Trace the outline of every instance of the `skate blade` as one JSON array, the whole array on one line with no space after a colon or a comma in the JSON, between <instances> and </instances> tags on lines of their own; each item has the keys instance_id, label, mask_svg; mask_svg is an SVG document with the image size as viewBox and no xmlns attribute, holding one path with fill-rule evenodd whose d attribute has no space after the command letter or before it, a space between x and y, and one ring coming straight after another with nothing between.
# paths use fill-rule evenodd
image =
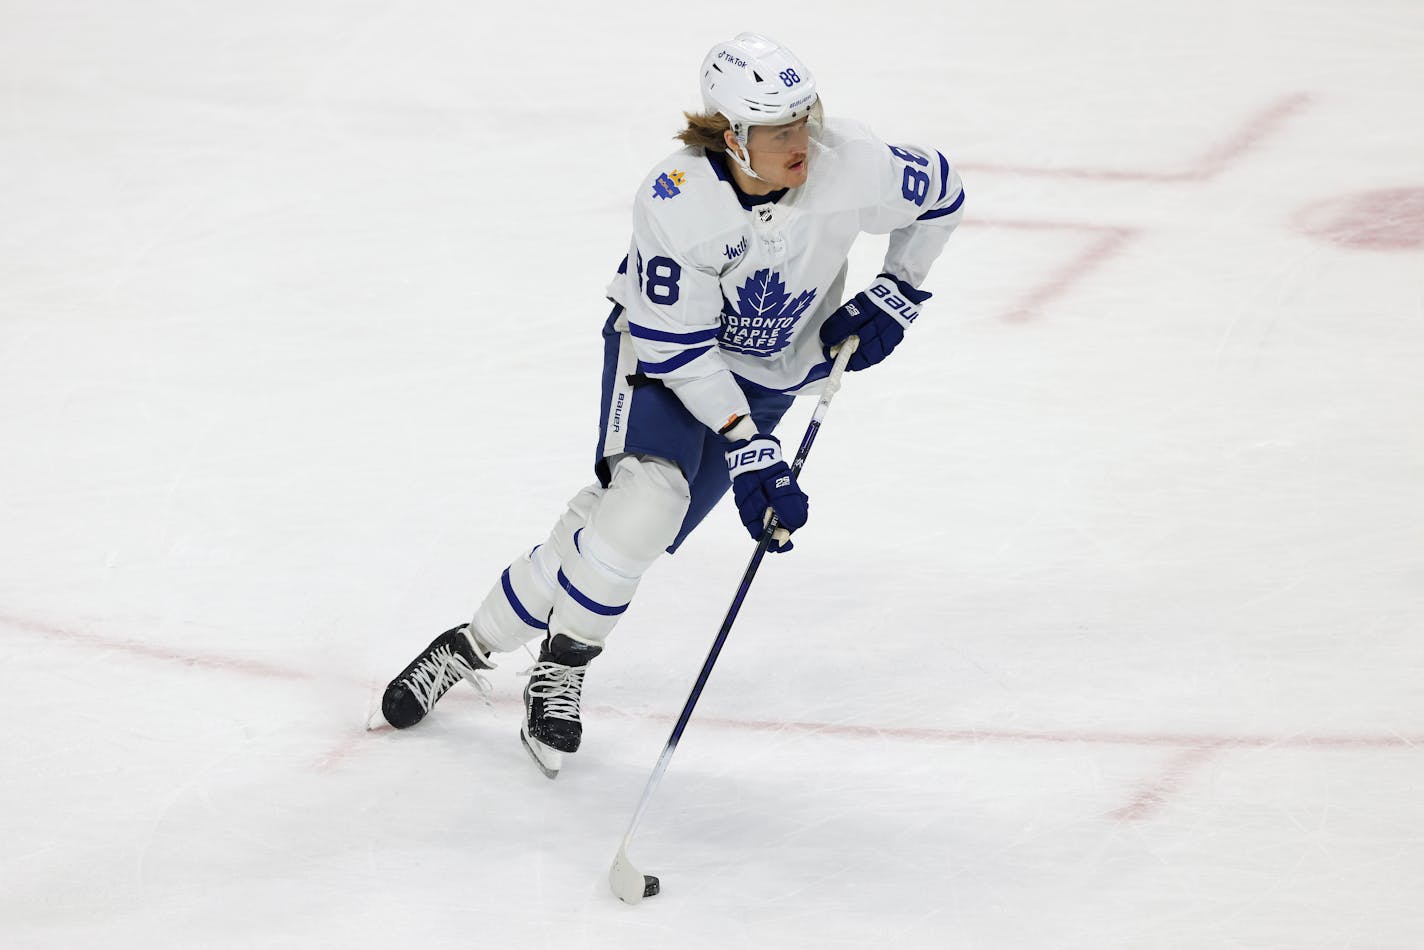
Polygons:
<instances>
[{"instance_id":1,"label":"skate blade","mask_svg":"<svg viewBox=\"0 0 1424 950\"><path fill-rule=\"evenodd\" d=\"M536 766L546 777L552 780L557 778L561 768L563 754L530 737L527 732L527 726L521 726L520 735L521 742Z\"/></svg>"}]
</instances>

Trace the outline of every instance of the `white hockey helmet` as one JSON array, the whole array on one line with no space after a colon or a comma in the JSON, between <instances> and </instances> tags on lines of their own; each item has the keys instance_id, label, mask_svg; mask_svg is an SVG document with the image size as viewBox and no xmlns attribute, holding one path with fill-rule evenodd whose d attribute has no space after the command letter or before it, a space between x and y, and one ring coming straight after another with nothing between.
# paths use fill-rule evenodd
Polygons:
<instances>
[{"instance_id":1,"label":"white hockey helmet","mask_svg":"<svg viewBox=\"0 0 1424 950\"><path fill-rule=\"evenodd\" d=\"M757 33L743 32L733 39L714 45L703 60L700 84L705 110L727 117L742 152L728 150L731 157L753 177L745 152L749 128L755 125L785 125L807 116L814 125L820 125L821 113L815 79L807 67L789 50L775 40Z\"/></svg>"}]
</instances>

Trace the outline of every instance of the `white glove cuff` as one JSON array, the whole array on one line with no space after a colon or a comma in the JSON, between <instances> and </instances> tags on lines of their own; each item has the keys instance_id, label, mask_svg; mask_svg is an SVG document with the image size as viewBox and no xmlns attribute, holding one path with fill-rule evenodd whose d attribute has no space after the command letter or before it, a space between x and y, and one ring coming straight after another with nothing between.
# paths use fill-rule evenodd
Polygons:
<instances>
[{"instance_id":1,"label":"white glove cuff","mask_svg":"<svg viewBox=\"0 0 1424 950\"><path fill-rule=\"evenodd\" d=\"M901 292L895 281L885 276L879 276L864 292L874 304L907 328L920 316L920 306L905 297Z\"/></svg>"},{"instance_id":2,"label":"white glove cuff","mask_svg":"<svg viewBox=\"0 0 1424 950\"><path fill-rule=\"evenodd\" d=\"M782 460L779 442L770 436L758 436L745 444L730 450L726 454L730 478L734 480L745 473L764 469Z\"/></svg>"}]
</instances>

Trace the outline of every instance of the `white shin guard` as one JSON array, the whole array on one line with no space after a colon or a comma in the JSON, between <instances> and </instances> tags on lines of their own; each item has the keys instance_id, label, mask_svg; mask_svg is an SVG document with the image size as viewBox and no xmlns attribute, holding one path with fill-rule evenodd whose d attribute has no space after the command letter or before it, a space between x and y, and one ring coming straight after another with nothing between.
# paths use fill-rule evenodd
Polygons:
<instances>
[{"instance_id":1,"label":"white shin guard","mask_svg":"<svg viewBox=\"0 0 1424 950\"><path fill-rule=\"evenodd\" d=\"M567 555L574 551L573 534L584 526L603 492L602 487L596 484L583 489L569 501L567 508L544 542L515 560L491 588L477 609L472 624L477 639L481 645L494 652L512 652L534 639L544 636L557 589L556 580L559 566Z\"/></svg>"},{"instance_id":2,"label":"white shin guard","mask_svg":"<svg viewBox=\"0 0 1424 950\"><path fill-rule=\"evenodd\" d=\"M611 481L583 529L575 534L573 556L562 561L550 624L550 633L563 633L585 642L601 645L628 607L643 574L675 539L691 502L687 481L676 464L658 458L624 455L613 464Z\"/></svg>"},{"instance_id":3,"label":"white shin guard","mask_svg":"<svg viewBox=\"0 0 1424 950\"><path fill-rule=\"evenodd\" d=\"M627 609L641 577L676 537L691 501L687 481L676 464L656 457L625 455L614 461L609 488L590 486L575 496L545 542L511 564L481 603L473 622L479 643L495 652L510 652L550 630L593 644L601 644Z\"/></svg>"}]
</instances>

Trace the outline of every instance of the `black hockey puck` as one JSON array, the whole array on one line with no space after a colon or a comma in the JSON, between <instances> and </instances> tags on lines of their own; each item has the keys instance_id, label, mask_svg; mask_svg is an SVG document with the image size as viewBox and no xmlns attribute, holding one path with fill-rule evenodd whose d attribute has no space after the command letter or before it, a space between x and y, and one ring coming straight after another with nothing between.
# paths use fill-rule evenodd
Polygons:
<instances>
[{"instance_id":1,"label":"black hockey puck","mask_svg":"<svg viewBox=\"0 0 1424 950\"><path fill-rule=\"evenodd\" d=\"M650 875L644 875L644 891L643 895L645 898L655 896L660 893L660 881L656 876Z\"/></svg>"}]
</instances>

